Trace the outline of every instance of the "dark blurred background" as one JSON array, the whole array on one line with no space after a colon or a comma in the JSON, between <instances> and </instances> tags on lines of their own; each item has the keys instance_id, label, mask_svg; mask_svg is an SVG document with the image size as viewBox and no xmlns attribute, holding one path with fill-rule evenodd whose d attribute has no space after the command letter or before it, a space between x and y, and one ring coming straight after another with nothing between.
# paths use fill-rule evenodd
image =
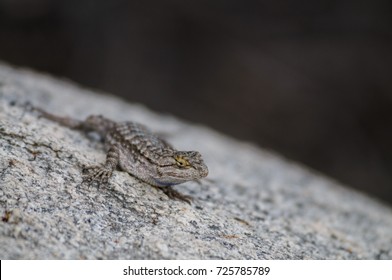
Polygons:
<instances>
[{"instance_id":1,"label":"dark blurred background","mask_svg":"<svg viewBox=\"0 0 392 280\"><path fill-rule=\"evenodd\" d=\"M0 0L0 60L69 78L89 87L97 88L122 96L131 101L142 103L155 110L170 113L195 122L204 123L237 138L255 142L264 147L273 149L289 158L302 162L355 188L363 190L392 204L392 0L359 1L355 0L256 1L212 0L185 1L181 0L150 0L140 1L118 0Z\"/></svg>"}]
</instances>

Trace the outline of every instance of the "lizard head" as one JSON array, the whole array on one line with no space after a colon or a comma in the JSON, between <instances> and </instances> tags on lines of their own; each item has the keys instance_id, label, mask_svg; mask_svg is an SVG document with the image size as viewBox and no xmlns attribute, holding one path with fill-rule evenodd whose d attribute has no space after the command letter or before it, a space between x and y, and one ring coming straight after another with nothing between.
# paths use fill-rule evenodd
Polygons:
<instances>
[{"instance_id":1,"label":"lizard head","mask_svg":"<svg viewBox=\"0 0 392 280\"><path fill-rule=\"evenodd\" d=\"M156 183L163 186L174 185L182 183L188 181L192 181L200 179L206 177L208 174L208 169L203 160L200 153L195 151L177 151L172 155L167 157L165 164L158 167L159 178L155 178Z\"/></svg>"}]
</instances>

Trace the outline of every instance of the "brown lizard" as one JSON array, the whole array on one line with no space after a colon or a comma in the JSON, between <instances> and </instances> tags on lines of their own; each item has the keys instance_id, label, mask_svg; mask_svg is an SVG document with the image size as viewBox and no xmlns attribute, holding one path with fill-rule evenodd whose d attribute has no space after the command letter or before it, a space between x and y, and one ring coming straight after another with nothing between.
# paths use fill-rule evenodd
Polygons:
<instances>
[{"instance_id":1,"label":"brown lizard","mask_svg":"<svg viewBox=\"0 0 392 280\"><path fill-rule=\"evenodd\" d=\"M99 115L91 115L86 120L82 121L71 118L57 116L35 107L34 110L39 112L41 116L67 127L84 131L89 132L93 131L97 133L103 138L107 152L105 163L99 165L86 167L83 171L85 179L89 182L96 182L99 184L107 184L114 170L119 169L126 172L143 181L162 190L170 199L178 199L190 203L191 197L182 194L173 189L172 186L189 181L196 181L208 175L208 169L203 160L199 152L193 151L179 151L175 149L163 139L154 134L143 125L133 122L116 122Z\"/></svg>"}]
</instances>

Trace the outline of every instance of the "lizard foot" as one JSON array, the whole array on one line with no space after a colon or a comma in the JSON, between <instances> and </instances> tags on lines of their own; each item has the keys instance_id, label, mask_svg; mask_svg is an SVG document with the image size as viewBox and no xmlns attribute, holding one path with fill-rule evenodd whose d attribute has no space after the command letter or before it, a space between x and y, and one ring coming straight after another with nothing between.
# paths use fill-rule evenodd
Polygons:
<instances>
[{"instance_id":1,"label":"lizard foot","mask_svg":"<svg viewBox=\"0 0 392 280\"><path fill-rule=\"evenodd\" d=\"M102 165L100 166L96 166L84 167L82 171L84 173L83 177L83 181L86 182L90 183L107 184L109 179L110 178L112 174L112 170Z\"/></svg>"},{"instance_id":2,"label":"lizard foot","mask_svg":"<svg viewBox=\"0 0 392 280\"><path fill-rule=\"evenodd\" d=\"M170 199L174 199L183 201L191 205L191 203L193 199L191 196L184 195L179 192L175 190L171 187L170 186L167 186L163 187L156 187L162 190Z\"/></svg>"}]
</instances>

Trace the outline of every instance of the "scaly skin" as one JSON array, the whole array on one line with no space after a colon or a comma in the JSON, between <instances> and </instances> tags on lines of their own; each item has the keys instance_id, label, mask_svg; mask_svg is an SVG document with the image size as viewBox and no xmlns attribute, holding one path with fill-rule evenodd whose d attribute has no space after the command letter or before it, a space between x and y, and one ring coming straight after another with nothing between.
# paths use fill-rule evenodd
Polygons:
<instances>
[{"instance_id":1,"label":"scaly skin","mask_svg":"<svg viewBox=\"0 0 392 280\"><path fill-rule=\"evenodd\" d=\"M189 181L196 181L208 175L208 169L203 160L199 152L193 151L178 151L165 141L150 131L144 126L140 124L132 122L124 122L118 123L98 115L89 116L85 121L81 121L66 117L60 117L47 112L41 109L35 108L43 117L56 122L64 126L85 131L94 131L101 135L104 140L107 153L105 163L95 166L86 167L84 170L86 180L90 182L94 181L100 184L107 184L114 170L119 169L126 172L143 181L162 190L169 198L182 200L190 203L191 197L183 195L173 189L172 186Z\"/></svg>"}]
</instances>

